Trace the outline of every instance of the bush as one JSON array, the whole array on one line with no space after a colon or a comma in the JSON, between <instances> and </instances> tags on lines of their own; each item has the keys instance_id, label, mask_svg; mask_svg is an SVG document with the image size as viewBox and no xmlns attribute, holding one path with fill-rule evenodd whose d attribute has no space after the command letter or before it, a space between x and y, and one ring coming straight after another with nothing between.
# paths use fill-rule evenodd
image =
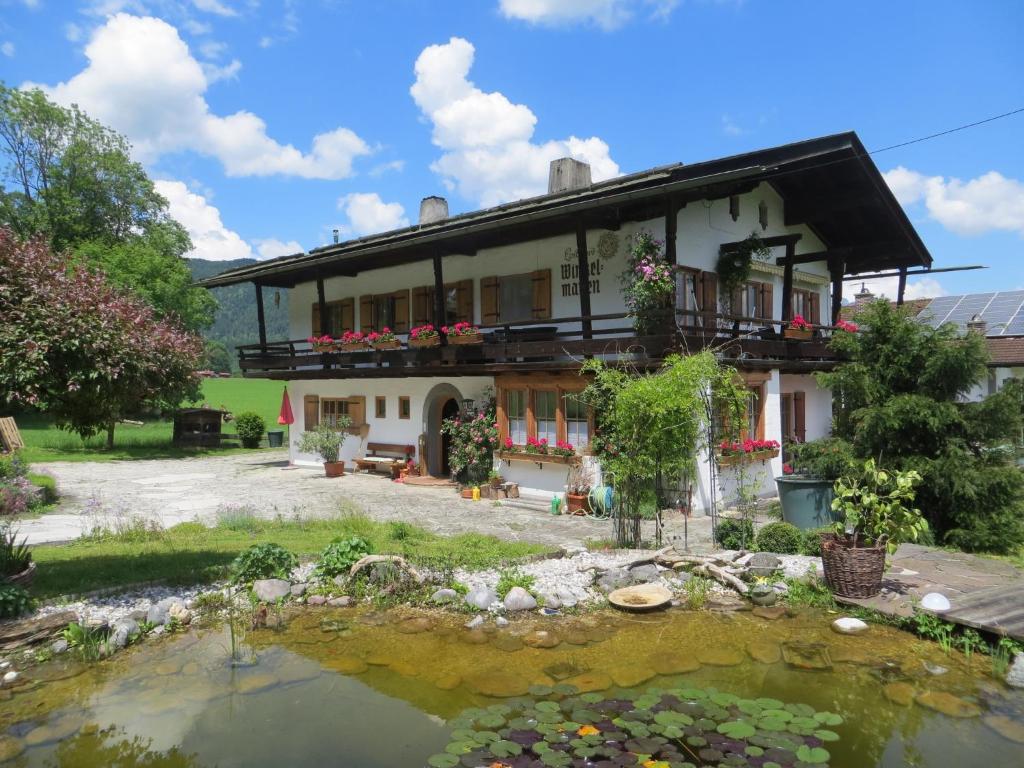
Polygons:
<instances>
[{"instance_id":1,"label":"bush","mask_svg":"<svg viewBox=\"0 0 1024 768\"><path fill-rule=\"evenodd\" d=\"M719 520L715 537L716 542L721 548L732 550L742 549L754 545L754 531L752 522L747 519L724 518Z\"/></svg>"},{"instance_id":2,"label":"bush","mask_svg":"<svg viewBox=\"0 0 1024 768\"><path fill-rule=\"evenodd\" d=\"M8 525L3 525L0 529L0 576L13 576L26 570L30 565L32 557L25 538L18 542L16 532Z\"/></svg>"},{"instance_id":3,"label":"bush","mask_svg":"<svg viewBox=\"0 0 1024 768\"><path fill-rule=\"evenodd\" d=\"M314 430L303 432L300 438L299 449L300 453L311 453L318 454L324 463L336 463L339 459L340 449L347 435L344 430L351 426L351 420L346 416L339 416L336 421L336 429L324 424L318 425Z\"/></svg>"},{"instance_id":4,"label":"bush","mask_svg":"<svg viewBox=\"0 0 1024 768\"><path fill-rule=\"evenodd\" d=\"M240 554L232 563L233 582L248 584L258 579L271 578L287 579L292 571L298 564L298 559L295 555L279 545L272 543L267 543L252 546Z\"/></svg>"},{"instance_id":5,"label":"bush","mask_svg":"<svg viewBox=\"0 0 1024 768\"><path fill-rule=\"evenodd\" d=\"M803 533L795 526L786 522L772 522L764 526L757 534L755 540L757 550L778 554L798 554L802 548L803 540Z\"/></svg>"},{"instance_id":6,"label":"bush","mask_svg":"<svg viewBox=\"0 0 1024 768\"><path fill-rule=\"evenodd\" d=\"M7 480L12 480L20 477L24 477L28 474L29 465L22 460L17 452L7 454L0 454L0 481Z\"/></svg>"},{"instance_id":7,"label":"bush","mask_svg":"<svg viewBox=\"0 0 1024 768\"><path fill-rule=\"evenodd\" d=\"M321 581L328 580L340 575L347 576L353 565L359 560L373 551L370 543L364 539L356 536L346 539L336 539L323 550L318 559L314 572L314 577Z\"/></svg>"},{"instance_id":8,"label":"bush","mask_svg":"<svg viewBox=\"0 0 1024 768\"><path fill-rule=\"evenodd\" d=\"M10 480L0 480L0 517L7 518L15 518L27 513L39 500L30 482L25 477L18 477Z\"/></svg>"},{"instance_id":9,"label":"bush","mask_svg":"<svg viewBox=\"0 0 1024 768\"><path fill-rule=\"evenodd\" d=\"M263 418L259 414L249 411L238 415L235 419L237 433L243 446L247 448L257 448L266 430L266 424Z\"/></svg>"},{"instance_id":10,"label":"bush","mask_svg":"<svg viewBox=\"0 0 1024 768\"><path fill-rule=\"evenodd\" d=\"M826 528L820 528L803 531L799 554L810 556L821 556L821 535L824 533L831 533L832 531Z\"/></svg>"},{"instance_id":11,"label":"bush","mask_svg":"<svg viewBox=\"0 0 1024 768\"><path fill-rule=\"evenodd\" d=\"M0 587L0 619L16 618L29 612L34 608L34 602L27 591L18 586L7 584Z\"/></svg>"},{"instance_id":12,"label":"bush","mask_svg":"<svg viewBox=\"0 0 1024 768\"><path fill-rule=\"evenodd\" d=\"M833 481L849 473L859 466L860 462L855 459L852 446L846 441L839 438L826 438L788 446L789 462L796 474Z\"/></svg>"}]
</instances>

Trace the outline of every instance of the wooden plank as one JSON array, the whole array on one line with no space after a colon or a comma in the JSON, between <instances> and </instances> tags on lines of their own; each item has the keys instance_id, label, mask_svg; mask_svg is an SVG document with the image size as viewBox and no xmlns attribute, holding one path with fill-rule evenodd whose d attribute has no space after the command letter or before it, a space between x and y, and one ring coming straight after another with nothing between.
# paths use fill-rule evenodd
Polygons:
<instances>
[{"instance_id":1,"label":"wooden plank","mask_svg":"<svg viewBox=\"0 0 1024 768\"><path fill-rule=\"evenodd\" d=\"M265 314L262 290L262 286L257 282L255 286L258 332L259 344L261 350L265 350L267 343L266 331ZM320 317L324 318L324 313L321 305L320 313Z\"/></svg>"},{"instance_id":2,"label":"wooden plank","mask_svg":"<svg viewBox=\"0 0 1024 768\"><path fill-rule=\"evenodd\" d=\"M1007 585L982 589L952 599L953 608L941 615L944 620L1024 641L1024 583L1015 583Z\"/></svg>"},{"instance_id":3,"label":"wooden plank","mask_svg":"<svg viewBox=\"0 0 1024 768\"><path fill-rule=\"evenodd\" d=\"M581 217L577 224L576 234L580 314L585 318L581 323L582 336L586 339L592 338L592 323L589 317L591 313L591 306L589 260L586 225Z\"/></svg>"},{"instance_id":4,"label":"wooden plank","mask_svg":"<svg viewBox=\"0 0 1024 768\"><path fill-rule=\"evenodd\" d=\"M5 451L12 452L24 448L24 444L15 421L13 417L4 417L0 419L0 447Z\"/></svg>"}]
</instances>

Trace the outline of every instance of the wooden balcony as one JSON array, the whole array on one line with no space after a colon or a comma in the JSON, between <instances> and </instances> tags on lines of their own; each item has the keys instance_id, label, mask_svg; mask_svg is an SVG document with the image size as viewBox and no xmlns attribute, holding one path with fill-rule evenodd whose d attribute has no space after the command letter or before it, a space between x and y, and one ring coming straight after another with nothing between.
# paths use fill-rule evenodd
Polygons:
<instances>
[{"instance_id":1,"label":"wooden balcony","mask_svg":"<svg viewBox=\"0 0 1024 768\"><path fill-rule=\"evenodd\" d=\"M576 370L588 358L599 358L611 364L646 369L657 368L668 354L712 349L725 361L745 369L779 368L786 372L806 372L831 368L837 359L827 346L831 328L818 326L810 340L783 339L783 322L692 312L676 313L675 328L666 334L637 336L626 314L580 316L480 327L485 341L481 344L455 345L443 343L438 347L317 353L305 339L239 346L239 363L244 376L287 380L489 375L497 373ZM594 324L611 325L597 329Z\"/></svg>"}]
</instances>

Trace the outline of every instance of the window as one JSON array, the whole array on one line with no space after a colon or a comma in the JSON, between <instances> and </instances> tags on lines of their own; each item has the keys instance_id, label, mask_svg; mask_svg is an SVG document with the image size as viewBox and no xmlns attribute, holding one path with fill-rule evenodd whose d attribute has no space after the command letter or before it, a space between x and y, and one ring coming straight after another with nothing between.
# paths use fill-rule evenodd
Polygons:
<instances>
[{"instance_id":1,"label":"window","mask_svg":"<svg viewBox=\"0 0 1024 768\"><path fill-rule=\"evenodd\" d=\"M698 300L698 272L680 269L677 273L676 286L677 308L680 312L679 321L685 325L695 325L697 318L695 312L699 309Z\"/></svg>"},{"instance_id":2,"label":"window","mask_svg":"<svg viewBox=\"0 0 1024 768\"><path fill-rule=\"evenodd\" d=\"M380 331L386 326L396 333L407 333L409 329L410 303L410 293L409 289L405 289L386 294L360 296L359 305L359 330L364 333L375 330Z\"/></svg>"},{"instance_id":3,"label":"window","mask_svg":"<svg viewBox=\"0 0 1024 768\"><path fill-rule=\"evenodd\" d=\"M394 296L387 295L383 296L374 296L372 302L372 327L376 330L380 330L386 327L392 329L394 329L396 317L396 300Z\"/></svg>"},{"instance_id":4,"label":"window","mask_svg":"<svg viewBox=\"0 0 1024 768\"><path fill-rule=\"evenodd\" d=\"M347 416L351 421L350 429L365 425L365 398L360 395L347 398L322 398L320 402L321 413L319 423L338 429L338 417Z\"/></svg>"},{"instance_id":5,"label":"window","mask_svg":"<svg viewBox=\"0 0 1024 768\"><path fill-rule=\"evenodd\" d=\"M386 396L377 396L375 399L375 417L379 419L386 418Z\"/></svg>"},{"instance_id":6,"label":"window","mask_svg":"<svg viewBox=\"0 0 1024 768\"><path fill-rule=\"evenodd\" d=\"M313 303L312 308L312 320L311 327L314 334L325 334L336 338L341 336L346 331L354 330L354 301L351 297L347 299L327 302L324 306L325 312L325 322L321 324L319 303Z\"/></svg>"},{"instance_id":7,"label":"window","mask_svg":"<svg viewBox=\"0 0 1024 768\"><path fill-rule=\"evenodd\" d=\"M526 392L522 390L508 390L506 396L505 410L507 422L507 436L511 438L515 445L525 445L527 437L526 408Z\"/></svg>"},{"instance_id":8,"label":"window","mask_svg":"<svg viewBox=\"0 0 1024 768\"><path fill-rule=\"evenodd\" d=\"M546 439L549 446L554 446L558 440L557 433L557 392L540 390L534 392L534 416L536 424L536 438L541 441Z\"/></svg>"},{"instance_id":9,"label":"window","mask_svg":"<svg viewBox=\"0 0 1024 768\"><path fill-rule=\"evenodd\" d=\"M577 392L563 395L563 408L566 430L566 440L578 449L586 449L589 444L589 417L586 406L579 400Z\"/></svg>"},{"instance_id":10,"label":"window","mask_svg":"<svg viewBox=\"0 0 1024 768\"><path fill-rule=\"evenodd\" d=\"M750 390L747 400L745 432L745 437L749 437L755 439L762 439L763 431L763 390L760 386Z\"/></svg>"},{"instance_id":11,"label":"window","mask_svg":"<svg viewBox=\"0 0 1024 768\"><path fill-rule=\"evenodd\" d=\"M772 319L773 288L771 283L757 282L748 282L733 292L733 299L732 314L736 316L764 319Z\"/></svg>"},{"instance_id":12,"label":"window","mask_svg":"<svg viewBox=\"0 0 1024 768\"><path fill-rule=\"evenodd\" d=\"M485 325L492 325L528 321L532 319L546 319L551 317L551 269L547 269L523 274L483 278L480 282L481 308L481 322Z\"/></svg>"},{"instance_id":13,"label":"window","mask_svg":"<svg viewBox=\"0 0 1024 768\"><path fill-rule=\"evenodd\" d=\"M750 439L763 440L765 429L764 421L765 383L769 377L763 374L749 373L741 374L748 391L743 414L739 421L738 429L734 429L727 408L717 403L714 408L714 427L717 440L741 440Z\"/></svg>"},{"instance_id":14,"label":"window","mask_svg":"<svg viewBox=\"0 0 1024 768\"><path fill-rule=\"evenodd\" d=\"M399 419L410 419L411 415L411 404L410 397L406 396L401 396L398 398L399 408Z\"/></svg>"},{"instance_id":15,"label":"window","mask_svg":"<svg viewBox=\"0 0 1024 768\"><path fill-rule=\"evenodd\" d=\"M499 291L498 318L500 322L510 322L528 320L532 318L533 300L533 283L531 274L523 274L499 278Z\"/></svg>"},{"instance_id":16,"label":"window","mask_svg":"<svg viewBox=\"0 0 1024 768\"><path fill-rule=\"evenodd\" d=\"M474 322L474 284L472 279L444 284L444 316L442 324L452 324L456 322ZM412 289L412 326L418 326L434 322L434 285Z\"/></svg>"},{"instance_id":17,"label":"window","mask_svg":"<svg viewBox=\"0 0 1024 768\"><path fill-rule=\"evenodd\" d=\"M795 289L792 293L792 312L794 316L799 315L803 317L806 321L812 324L818 324L821 322L820 317L820 300L817 293L809 290Z\"/></svg>"}]
</instances>

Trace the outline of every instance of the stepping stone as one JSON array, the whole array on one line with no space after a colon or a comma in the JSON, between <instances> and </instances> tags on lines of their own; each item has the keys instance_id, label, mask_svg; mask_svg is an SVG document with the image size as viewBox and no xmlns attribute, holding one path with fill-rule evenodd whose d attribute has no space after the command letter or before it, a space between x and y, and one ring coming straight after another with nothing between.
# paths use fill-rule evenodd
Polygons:
<instances>
[{"instance_id":1,"label":"stepping stone","mask_svg":"<svg viewBox=\"0 0 1024 768\"><path fill-rule=\"evenodd\" d=\"M778 644L770 641L753 641L747 645L746 649L749 656L755 661L764 664L773 664L779 662L782 657L781 650Z\"/></svg>"},{"instance_id":2,"label":"stepping stone","mask_svg":"<svg viewBox=\"0 0 1024 768\"><path fill-rule=\"evenodd\" d=\"M850 635L858 635L866 633L869 629L869 625L865 622L859 619L851 617L842 617L833 621L831 625L833 630L839 634Z\"/></svg>"},{"instance_id":3,"label":"stepping stone","mask_svg":"<svg viewBox=\"0 0 1024 768\"><path fill-rule=\"evenodd\" d=\"M815 643L784 643L782 647L783 659L792 667L805 670L828 670L832 668L832 664L826 645Z\"/></svg>"},{"instance_id":4,"label":"stepping stone","mask_svg":"<svg viewBox=\"0 0 1024 768\"><path fill-rule=\"evenodd\" d=\"M647 663L658 675L668 675L681 674L693 672L700 668L700 663L696 657L670 651L653 653L648 658Z\"/></svg>"},{"instance_id":5,"label":"stepping stone","mask_svg":"<svg viewBox=\"0 0 1024 768\"><path fill-rule=\"evenodd\" d=\"M598 692L606 690L611 687L613 683L612 679L607 673L592 671L568 679L563 682L577 689L578 693Z\"/></svg>"},{"instance_id":6,"label":"stepping stone","mask_svg":"<svg viewBox=\"0 0 1024 768\"><path fill-rule=\"evenodd\" d=\"M979 716L982 712L977 705L943 691L927 691L917 696L916 702L920 705L954 718L970 718Z\"/></svg>"},{"instance_id":7,"label":"stepping stone","mask_svg":"<svg viewBox=\"0 0 1024 768\"><path fill-rule=\"evenodd\" d=\"M396 625L396 630L403 634L417 634L429 631L433 628L433 622L429 619L425 617L418 617L405 620Z\"/></svg>"},{"instance_id":8,"label":"stepping stone","mask_svg":"<svg viewBox=\"0 0 1024 768\"><path fill-rule=\"evenodd\" d=\"M360 674L366 671L368 667L364 661L356 657L350 656L333 656L326 661L325 666L329 669L347 675Z\"/></svg>"},{"instance_id":9,"label":"stepping stone","mask_svg":"<svg viewBox=\"0 0 1024 768\"><path fill-rule=\"evenodd\" d=\"M500 670L491 670L472 677L468 681L470 685L477 693L494 698L507 698L527 695L531 683L526 679L516 674Z\"/></svg>"},{"instance_id":10,"label":"stepping stone","mask_svg":"<svg viewBox=\"0 0 1024 768\"><path fill-rule=\"evenodd\" d=\"M0 762L6 762L12 760L22 754L25 749L25 745L23 741L12 736L6 735L0 735Z\"/></svg>"},{"instance_id":11,"label":"stepping stone","mask_svg":"<svg viewBox=\"0 0 1024 768\"><path fill-rule=\"evenodd\" d=\"M27 733L24 738L24 746L33 747L64 740L77 733L82 725L79 721L61 719L35 728Z\"/></svg>"},{"instance_id":12,"label":"stepping stone","mask_svg":"<svg viewBox=\"0 0 1024 768\"><path fill-rule=\"evenodd\" d=\"M787 607L780 605L773 606L757 606L752 610L752 614L761 618L768 620L776 620L784 617L787 613Z\"/></svg>"},{"instance_id":13,"label":"stepping stone","mask_svg":"<svg viewBox=\"0 0 1024 768\"><path fill-rule=\"evenodd\" d=\"M655 676L656 672L649 667L638 665L626 665L613 668L610 673L613 680L616 685L623 688L633 688L649 680Z\"/></svg>"},{"instance_id":14,"label":"stepping stone","mask_svg":"<svg viewBox=\"0 0 1024 768\"><path fill-rule=\"evenodd\" d=\"M588 672L588 669L570 661L562 661L544 668L544 673L555 680L559 681Z\"/></svg>"},{"instance_id":15,"label":"stepping stone","mask_svg":"<svg viewBox=\"0 0 1024 768\"><path fill-rule=\"evenodd\" d=\"M237 693L244 694L252 694L267 690L279 685L280 681L276 676L263 673L258 673L243 677L236 682L235 689Z\"/></svg>"},{"instance_id":16,"label":"stepping stone","mask_svg":"<svg viewBox=\"0 0 1024 768\"><path fill-rule=\"evenodd\" d=\"M1017 743L1024 744L1024 724L1017 720L1012 719L1004 715L988 715L983 718L983 722L990 728L1003 737L1009 740Z\"/></svg>"},{"instance_id":17,"label":"stepping stone","mask_svg":"<svg viewBox=\"0 0 1024 768\"><path fill-rule=\"evenodd\" d=\"M389 669L403 677L410 678L418 677L419 671L416 666L404 661L396 660L388 665Z\"/></svg>"},{"instance_id":18,"label":"stepping stone","mask_svg":"<svg viewBox=\"0 0 1024 768\"><path fill-rule=\"evenodd\" d=\"M906 682L898 681L886 685L883 689L883 694L888 701L901 706L909 706L914 702L915 696L915 691L914 686Z\"/></svg>"},{"instance_id":19,"label":"stepping stone","mask_svg":"<svg viewBox=\"0 0 1024 768\"><path fill-rule=\"evenodd\" d=\"M723 647L710 647L699 650L697 656L700 663L711 666L736 666L742 663L744 659L744 655L739 651L733 648Z\"/></svg>"},{"instance_id":20,"label":"stepping stone","mask_svg":"<svg viewBox=\"0 0 1024 768\"><path fill-rule=\"evenodd\" d=\"M498 633L491 641L492 645L498 649L507 652L515 652L521 650L524 646L522 639L516 636L511 635L507 633Z\"/></svg>"},{"instance_id":21,"label":"stepping stone","mask_svg":"<svg viewBox=\"0 0 1024 768\"><path fill-rule=\"evenodd\" d=\"M439 689L445 691L450 691L456 689L462 684L462 680L461 676L453 673L444 673L435 680L434 685Z\"/></svg>"},{"instance_id":22,"label":"stepping stone","mask_svg":"<svg viewBox=\"0 0 1024 768\"><path fill-rule=\"evenodd\" d=\"M523 642L527 645L533 648L552 648L557 646L560 642L560 638L555 633L544 630L537 630L528 634L523 638Z\"/></svg>"},{"instance_id":23,"label":"stepping stone","mask_svg":"<svg viewBox=\"0 0 1024 768\"><path fill-rule=\"evenodd\" d=\"M464 643L472 645L482 645L488 643L490 639L487 633L483 630L479 628L475 628L461 634L459 639Z\"/></svg>"}]
</instances>

